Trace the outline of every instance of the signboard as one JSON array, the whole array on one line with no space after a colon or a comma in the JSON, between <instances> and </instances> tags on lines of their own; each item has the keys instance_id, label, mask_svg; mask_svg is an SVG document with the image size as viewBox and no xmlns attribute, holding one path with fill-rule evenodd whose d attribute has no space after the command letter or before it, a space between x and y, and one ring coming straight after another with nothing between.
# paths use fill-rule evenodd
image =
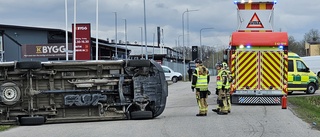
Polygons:
<instances>
[{"instance_id":1,"label":"signboard","mask_svg":"<svg viewBox=\"0 0 320 137\"><path fill-rule=\"evenodd\" d=\"M247 28L264 28L264 27L259 18L257 14L255 12L247 26Z\"/></svg>"},{"instance_id":2,"label":"signboard","mask_svg":"<svg viewBox=\"0 0 320 137\"><path fill-rule=\"evenodd\" d=\"M194 60L198 58L198 46L192 46L192 60Z\"/></svg>"},{"instance_id":3,"label":"signboard","mask_svg":"<svg viewBox=\"0 0 320 137\"><path fill-rule=\"evenodd\" d=\"M66 57L65 50L66 48L65 43L57 43L55 44L38 44L26 45L22 45L22 57L25 58L61 58ZM72 45L70 42L68 45L68 49L72 49ZM72 57L72 53L71 54L70 52L69 57Z\"/></svg>"},{"instance_id":4,"label":"signboard","mask_svg":"<svg viewBox=\"0 0 320 137\"><path fill-rule=\"evenodd\" d=\"M253 32L262 32L264 31L269 32L273 31L273 24L274 6L275 2L247 2L241 3L243 2L238 2L237 4L239 24L238 25L238 31L242 32L243 31L248 32L252 31Z\"/></svg>"},{"instance_id":5,"label":"signboard","mask_svg":"<svg viewBox=\"0 0 320 137\"><path fill-rule=\"evenodd\" d=\"M89 22L84 24L76 24L76 60L91 60L91 31ZM74 38L74 24L72 24L72 32Z\"/></svg>"}]
</instances>

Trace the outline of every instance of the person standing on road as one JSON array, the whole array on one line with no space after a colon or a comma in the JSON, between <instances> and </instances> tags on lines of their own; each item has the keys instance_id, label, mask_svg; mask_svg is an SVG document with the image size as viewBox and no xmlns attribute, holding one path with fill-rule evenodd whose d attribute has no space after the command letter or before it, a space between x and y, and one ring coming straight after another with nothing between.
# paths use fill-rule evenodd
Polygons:
<instances>
[{"instance_id":1,"label":"person standing on road","mask_svg":"<svg viewBox=\"0 0 320 137\"><path fill-rule=\"evenodd\" d=\"M189 65L188 72L189 81L191 81L192 75L193 71L192 73L192 69Z\"/></svg>"},{"instance_id":2,"label":"person standing on road","mask_svg":"<svg viewBox=\"0 0 320 137\"><path fill-rule=\"evenodd\" d=\"M216 64L216 68L218 71L217 79L216 84L216 95L218 95L217 101L217 105L218 104L216 109L212 109L212 111L213 111L220 115L224 115L230 113L231 108L230 95L230 84L232 81L232 77L230 76L230 72L228 71L228 67L226 63L224 62L222 63L218 63Z\"/></svg>"},{"instance_id":3,"label":"person standing on road","mask_svg":"<svg viewBox=\"0 0 320 137\"><path fill-rule=\"evenodd\" d=\"M199 107L199 113L195 115L197 116L207 116L207 112L208 108L207 99L208 95L210 95L210 91L208 89L208 84L210 80L209 72L207 68L203 65L202 66L202 62L199 58L195 60L196 68L193 74L192 80L192 84L191 88L193 92L195 88L196 90L196 97L197 103Z\"/></svg>"}]
</instances>

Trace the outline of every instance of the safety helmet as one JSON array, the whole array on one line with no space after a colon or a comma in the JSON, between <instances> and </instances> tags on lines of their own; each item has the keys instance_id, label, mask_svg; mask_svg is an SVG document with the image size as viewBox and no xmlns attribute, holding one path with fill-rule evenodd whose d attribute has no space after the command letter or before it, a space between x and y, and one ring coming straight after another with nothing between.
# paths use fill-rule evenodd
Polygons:
<instances>
[{"instance_id":1,"label":"safety helmet","mask_svg":"<svg viewBox=\"0 0 320 137\"><path fill-rule=\"evenodd\" d=\"M222 63L222 68L225 69L229 69L227 63L225 62Z\"/></svg>"},{"instance_id":2,"label":"safety helmet","mask_svg":"<svg viewBox=\"0 0 320 137\"><path fill-rule=\"evenodd\" d=\"M202 61L199 59L195 59L194 62L197 63L202 64Z\"/></svg>"},{"instance_id":3,"label":"safety helmet","mask_svg":"<svg viewBox=\"0 0 320 137\"><path fill-rule=\"evenodd\" d=\"M223 66L224 65L220 62L218 62L214 65L217 67L218 67L222 68Z\"/></svg>"}]
</instances>

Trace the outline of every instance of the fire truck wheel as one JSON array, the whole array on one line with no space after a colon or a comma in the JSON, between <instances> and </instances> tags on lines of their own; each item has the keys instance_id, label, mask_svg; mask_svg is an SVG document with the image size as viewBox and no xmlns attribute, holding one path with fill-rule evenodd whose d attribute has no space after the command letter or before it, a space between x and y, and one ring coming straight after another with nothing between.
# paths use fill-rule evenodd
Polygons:
<instances>
[{"instance_id":1,"label":"fire truck wheel","mask_svg":"<svg viewBox=\"0 0 320 137\"><path fill-rule=\"evenodd\" d=\"M19 69L40 69L42 66L40 61L20 61L16 63L16 68Z\"/></svg>"},{"instance_id":2,"label":"fire truck wheel","mask_svg":"<svg viewBox=\"0 0 320 137\"><path fill-rule=\"evenodd\" d=\"M314 94L316 90L315 84L311 83L307 86L307 90L306 93L309 94Z\"/></svg>"}]
</instances>

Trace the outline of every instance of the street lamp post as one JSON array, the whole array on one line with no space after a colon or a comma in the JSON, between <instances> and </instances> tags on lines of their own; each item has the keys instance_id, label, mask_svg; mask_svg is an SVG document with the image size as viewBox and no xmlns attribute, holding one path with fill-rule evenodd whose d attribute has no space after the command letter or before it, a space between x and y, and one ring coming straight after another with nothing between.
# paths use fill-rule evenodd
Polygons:
<instances>
[{"instance_id":1,"label":"street lamp post","mask_svg":"<svg viewBox=\"0 0 320 137\"><path fill-rule=\"evenodd\" d=\"M184 47L184 15L186 12L199 11L197 10L188 10L188 9L182 13L182 27L183 31L182 38L183 36L183 41L182 44L183 42L182 46ZM183 62L184 66L183 64L184 70L184 82L186 79L186 75L185 60L185 50L183 50Z\"/></svg>"},{"instance_id":2,"label":"street lamp post","mask_svg":"<svg viewBox=\"0 0 320 137\"><path fill-rule=\"evenodd\" d=\"M180 37L183 35L179 35L178 38L178 47L180 47Z\"/></svg>"},{"instance_id":3,"label":"street lamp post","mask_svg":"<svg viewBox=\"0 0 320 137\"><path fill-rule=\"evenodd\" d=\"M183 35L179 35L178 38L178 48L179 52L177 55L179 60L179 54L181 52L181 48L180 45L181 47L180 42L180 37Z\"/></svg>"},{"instance_id":4,"label":"street lamp post","mask_svg":"<svg viewBox=\"0 0 320 137\"><path fill-rule=\"evenodd\" d=\"M66 41L65 39L66 46L66 50L65 48L66 54L66 60L68 60L69 55L68 52L69 52L68 49L69 51L68 47L69 49L68 44L68 17L67 14L68 16L67 10L68 10L67 6L68 8L67 4L67 0L65 0L65 28L66 26L65 34L66 36L65 37Z\"/></svg>"},{"instance_id":5,"label":"street lamp post","mask_svg":"<svg viewBox=\"0 0 320 137\"><path fill-rule=\"evenodd\" d=\"M98 40L99 36L97 35L99 35L98 30L98 9L99 5L98 7L99 3L99 0L96 0L96 60L98 60L99 54L98 55L99 51L98 53L99 49L98 44Z\"/></svg>"},{"instance_id":6,"label":"street lamp post","mask_svg":"<svg viewBox=\"0 0 320 137\"><path fill-rule=\"evenodd\" d=\"M116 54L115 52L115 57L117 60L118 56L117 45L117 12L113 12L115 13L115 50Z\"/></svg>"},{"instance_id":7,"label":"street lamp post","mask_svg":"<svg viewBox=\"0 0 320 137\"><path fill-rule=\"evenodd\" d=\"M125 53L125 58L127 61L127 23L126 19L124 19L125 31L124 29L125 37L125 48L126 46Z\"/></svg>"},{"instance_id":8,"label":"street lamp post","mask_svg":"<svg viewBox=\"0 0 320 137\"><path fill-rule=\"evenodd\" d=\"M141 50L141 60L143 57L143 28L141 27L139 27L141 31L141 44L140 42Z\"/></svg>"},{"instance_id":9,"label":"street lamp post","mask_svg":"<svg viewBox=\"0 0 320 137\"><path fill-rule=\"evenodd\" d=\"M76 9L76 4L77 6L76 2L77 4L76 0L74 0L74 24L73 31L74 29L73 36L73 60L76 60L76 14L77 16L76 12L77 10Z\"/></svg>"},{"instance_id":10,"label":"street lamp post","mask_svg":"<svg viewBox=\"0 0 320 137\"><path fill-rule=\"evenodd\" d=\"M148 59L147 45L147 34L146 21L146 9L145 0L143 1L144 3L144 24L145 38L145 51L146 49L145 57L147 61Z\"/></svg>"},{"instance_id":11,"label":"street lamp post","mask_svg":"<svg viewBox=\"0 0 320 137\"><path fill-rule=\"evenodd\" d=\"M203 58L202 45L202 30L209 29L215 29L213 28L204 28L200 29L200 59L203 60L203 59L202 56Z\"/></svg>"}]
</instances>

